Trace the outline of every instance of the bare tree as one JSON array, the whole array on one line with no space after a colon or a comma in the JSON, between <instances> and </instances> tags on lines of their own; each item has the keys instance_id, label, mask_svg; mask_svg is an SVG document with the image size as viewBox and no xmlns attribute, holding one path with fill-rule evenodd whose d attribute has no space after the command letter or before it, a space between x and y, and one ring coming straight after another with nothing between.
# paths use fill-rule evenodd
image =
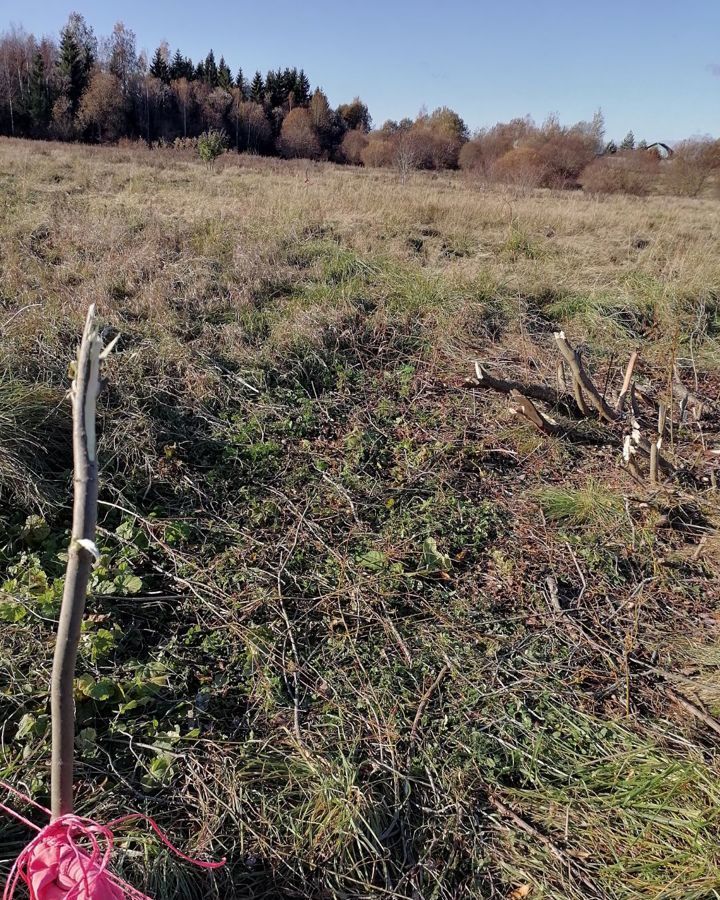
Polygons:
<instances>
[{"instance_id":1,"label":"bare tree","mask_svg":"<svg viewBox=\"0 0 720 900\"><path fill-rule=\"evenodd\" d=\"M397 141L393 159L394 166L400 177L401 183L404 184L411 171L417 167L418 157L417 149L413 135L408 132L399 134Z\"/></svg>"},{"instance_id":2,"label":"bare tree","mask_svg":"<svg viewBox=\"0 0 720 900\"><path fill-rule=\"evenodd\" d=\"M187 137L187 130L188 108L193 98L193 94L190 82L184 76L172 82L171 88L180 109L182 115L183 129L183 137Z\"/></svg>"}]
</instances>

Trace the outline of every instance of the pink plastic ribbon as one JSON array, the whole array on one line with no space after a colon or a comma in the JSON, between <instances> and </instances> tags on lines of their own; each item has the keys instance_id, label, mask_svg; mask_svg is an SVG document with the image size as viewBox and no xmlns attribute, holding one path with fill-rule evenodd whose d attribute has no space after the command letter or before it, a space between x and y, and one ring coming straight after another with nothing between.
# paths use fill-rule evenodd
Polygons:
<instances>
[{"instance_id":1,"label":"pink plastic ribbon","mask_svg":"<svg viewBox=\"0 0 720 900\"><path fill-rule=\"evenodd\" d=\"M142 821L149 825L164 844L178 857L200 868L215 869L224 865L226 861L206 862L191 858L174 846L152 818L138 813L122 816L105 825L99 824L90 819L73 815L61 816L41 828L5 804L0 802L0 809L36 832L36 836L22 851L13 865L4 889L3 900L12 900L17 886L22 882L27 886L31 900L143 900L153 900L113 874L108 868L114 845L113 828L134 821ZM50 811L7 783L0 781L0 786L50 816Z\"/></svg>"}]
</instances>

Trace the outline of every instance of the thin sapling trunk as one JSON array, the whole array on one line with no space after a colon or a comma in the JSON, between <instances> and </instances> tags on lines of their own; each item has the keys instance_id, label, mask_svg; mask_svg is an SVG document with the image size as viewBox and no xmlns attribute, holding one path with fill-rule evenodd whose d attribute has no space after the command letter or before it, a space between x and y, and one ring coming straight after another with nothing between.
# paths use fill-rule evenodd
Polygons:
<instances>
[{"instance_id":1,"label":"thin sapling trunk","mask_svg":"<svg viewBox=\"0 0 720 900\"><path fill-rule=\"evenodd\" d=\"M74 496L72 532L53 664L51 686L52 750L51 775L51 811L53 819L73 811L74 709L73 687L76 661L87 589L93 561L97 553L95 538L97 515L98 473L96 450L96 402L100 387L100 364L113 345L103 351L95 315L95 306L90 305L78 354L76 374L71 390L73 425Z\"/></svg>"}]
</instances>

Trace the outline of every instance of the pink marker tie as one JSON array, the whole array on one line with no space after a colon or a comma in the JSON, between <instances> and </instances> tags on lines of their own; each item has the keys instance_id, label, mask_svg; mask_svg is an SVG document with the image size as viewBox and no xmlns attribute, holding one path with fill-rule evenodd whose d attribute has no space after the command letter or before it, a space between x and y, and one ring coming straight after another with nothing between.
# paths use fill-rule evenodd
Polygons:
<instances>
[{"instance_id":1,"label":"pink marker tie","mask_svg":"<svg viewBox=\"0 0 720 900\"><path fill-rule=\"evenodd\" d=\"M112 829L132 821L142 821L149 825L163 843L178 857L195 866L206 869L215 869L225 865L225 858L219 862L207 862L191 858L174 846L152 818L138 813L122 816L105 825L72 814L60 817L41 828L5 804L0 802L0 809L36 832L36 836L21 852L13 865L4 889L3 900L12 900L17 886L23 882L28 888L30 900L153 900L110 872L109 865L114 846L114 835ZM50 817L50 812L31 798L1 780L0 786Z\"/></svg>"}]
</instances>

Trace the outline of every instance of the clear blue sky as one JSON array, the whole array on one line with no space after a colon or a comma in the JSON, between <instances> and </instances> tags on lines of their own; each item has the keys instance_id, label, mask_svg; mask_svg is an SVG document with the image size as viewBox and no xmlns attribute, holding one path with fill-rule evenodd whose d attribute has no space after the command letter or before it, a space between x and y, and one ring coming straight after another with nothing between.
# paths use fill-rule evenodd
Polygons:
<instances>
[{"instance_id":1,"label":"clear blue sky","mask_svg":"<svg viewBox=\"0 0 720 900\"><path fill-rule=\"evenodd\" d=\"M322 85L334 105L360 94L369 105L375 124L446 104L458 110L472 129L529 113L538 120L555 111L564 123L588 118L601 106L606 118L608 137L621 138L629 128L649 140L670 140L701 133L720 134L720 0L511 0L505 3L487 0L345 0L300 2L284 0L215 0L201 3L167 0L0 0L0 29L13 22L37 34L56 34L73 8L84 14L99 36L109 33L118 18L137 33L138 48L152 51L163 38L196 61L212 47L217 59L223 53L234 71L241 64L246 73L289 65L303 66L314 84Z\"/></svg>"}]
</instances>

